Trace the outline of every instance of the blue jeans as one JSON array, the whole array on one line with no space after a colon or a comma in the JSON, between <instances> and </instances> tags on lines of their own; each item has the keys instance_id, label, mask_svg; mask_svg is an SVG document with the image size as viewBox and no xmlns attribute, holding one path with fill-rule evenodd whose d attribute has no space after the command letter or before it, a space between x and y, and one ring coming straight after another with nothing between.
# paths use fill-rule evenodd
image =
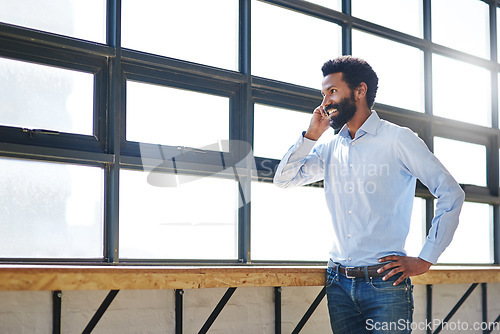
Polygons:
<instances>
[{"instance_id":1,"label":"blue jeans","mask_svg":"<svg viewBox=\"0 0 500 334\"><path fill-rule=\"evenodd\" d=\"M394 276L385 281L381 277L349 278L337 272L334 268L328 267L326 281L326 292L332 330L334 334L383 333L411 333L411 325L413 318L413 297L411 280L407 278L397 286L392 285L399 275Z\"/></svg>"}]
</instances>

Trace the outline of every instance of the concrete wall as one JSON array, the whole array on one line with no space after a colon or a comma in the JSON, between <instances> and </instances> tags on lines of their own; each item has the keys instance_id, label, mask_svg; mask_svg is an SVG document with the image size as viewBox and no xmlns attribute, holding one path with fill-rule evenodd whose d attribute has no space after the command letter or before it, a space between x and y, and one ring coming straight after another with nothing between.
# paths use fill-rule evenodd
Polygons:
<instances>
[{"instance_id":1,"label":"concrete wall","mask_svg":"<svg viewBox=\"0 0 500 334\"><path fill-rule=\"evenodd\" d=\"M175 333L174 290L124 290L119 293L95 329L93 333ZM247 334L274 333L274 288L238 288L208 333ZM0 292L0 334L21 334L52 333L52 292ZM63 291L62 304L62 333L81 333L109 291ZM202 290L185 290L184 299L184 333L197 333L226 290L222 289L204 289ZM320 291L320 287L285 287L282 291L282 333L290 333ZM481 322L481 290L479 285L442 333L482 333L472 327L475 322ZM433 314L435 319L443 319L470 285L435 285L433 289ZM300 333L311 334L331 333L325 299ZM425 333L426 313L425 286L415 286L415 325L423 328L413 333ZM488 284L488 320L493 321L500 313L500 284ZM500 333L498 329L493 333Z\"/></svg>"}]
</instances>

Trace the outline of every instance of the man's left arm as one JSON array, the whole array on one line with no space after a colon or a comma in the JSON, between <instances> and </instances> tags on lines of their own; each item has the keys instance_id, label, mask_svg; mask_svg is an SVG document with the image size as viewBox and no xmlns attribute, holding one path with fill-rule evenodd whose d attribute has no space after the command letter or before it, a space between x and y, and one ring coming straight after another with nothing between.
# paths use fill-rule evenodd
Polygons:
<instances>
[{"instance_id":1,"label":"man's left arm","mask_svg":"<svg viewBox=\"0 0 500 334\"><path fill-rule=\"evenodd\" d=\"M424 142L408 129L403 128L398 139L399 158L407 173L419 179L437 199L436 208L430 229L423 248L418 257L398 256L388 256L381 258L379 262L393 261L379 269L380 273L392 269L384 276L384 280L398 273L402 273L401 277L394 281L395 286L408 277L422 274L428 271L431 265L436 263L439 256L451 242L458 223L460 211L465 198L465 194L457 182L427 147Z\"/></svg>"}]
</instances>

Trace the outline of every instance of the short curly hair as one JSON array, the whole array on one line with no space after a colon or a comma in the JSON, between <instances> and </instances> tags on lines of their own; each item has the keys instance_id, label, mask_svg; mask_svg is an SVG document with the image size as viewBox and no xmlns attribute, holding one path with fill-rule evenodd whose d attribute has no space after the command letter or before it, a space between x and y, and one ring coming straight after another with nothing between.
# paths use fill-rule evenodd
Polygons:
<instances>
[{"instance_id":1,"label":"short curly hair","mask_svg":"<svg viewBox=\"0 0 500 334\"><path fill-rule=\"evenodd\" d=\"M343 80L345 81L351 90L356 89L363 81L367 86L367 93L366 95L368 107L372 108L374 103L378 86L378 78L375 72L369 64L365 60L351 56L342 56L335 59L325 62L322 67L323 77L333 73L342 73Z\"/></svg>"}]
</instances>

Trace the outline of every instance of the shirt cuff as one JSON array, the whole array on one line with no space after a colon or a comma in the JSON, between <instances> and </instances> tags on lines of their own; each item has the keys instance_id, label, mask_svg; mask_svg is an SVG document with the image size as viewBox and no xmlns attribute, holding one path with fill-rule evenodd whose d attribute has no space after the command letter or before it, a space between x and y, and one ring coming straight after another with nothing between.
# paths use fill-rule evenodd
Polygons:
<instances>
[{"instance_id":1,"label":"shirt cuff","mask_svg":"<svg viewBox=\"0 0 500 334\"><path fill-rule=\"evenodd\" d=\"M433 264L436 264L439 257L443 251L442 249L431 242L430 241L426 241L418 257L424 260Z\"/></svg>"},{"instance_id":2,"label":"shirt cuff","mask_svg":"<svg viewBox=\"0 0 500 334\"><path fill-rule=\"evenodd\" d=\"M297 156L307 156L311 151L314 146L317 142L317 141L309 139L305 137L304 136L306 132L307 131L303 131L301 136L300 137L297 141L295 145L294 155Z\"/></svg>"}]
</instances>

